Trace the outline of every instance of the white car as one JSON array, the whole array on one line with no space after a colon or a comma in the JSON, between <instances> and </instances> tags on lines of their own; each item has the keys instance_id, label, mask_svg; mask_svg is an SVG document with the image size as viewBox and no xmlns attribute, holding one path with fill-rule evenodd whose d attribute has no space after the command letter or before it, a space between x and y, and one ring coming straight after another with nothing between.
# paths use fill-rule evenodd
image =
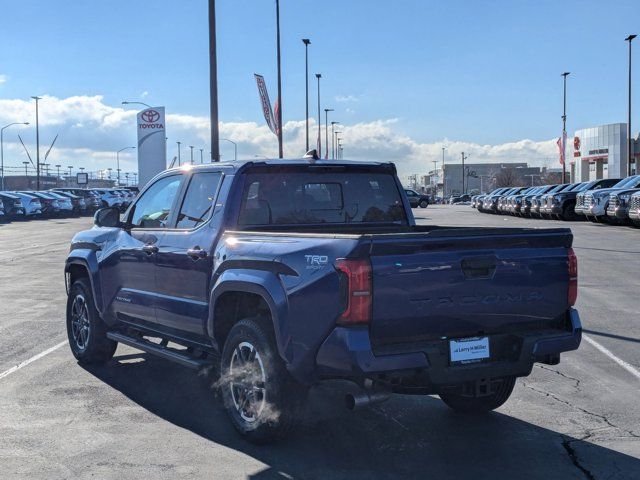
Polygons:
<instances>
[{"instance_id":1,"label":"white car","mask_svg":"<svg viewBox=\"0 0 640 480\"><path fill-rule=\"evenodd\" d=\"M623 179L610 188L588 191L584 193L584 200L583 213L589 220L597 222L606 218L610 194L616 191L632 189L640 187L640 175L634 175Z\"/></svg>"},{"instance_id":2,"label":"white car","mask_svg":"<svg viewBox=\"0 0 640 480\"><path fill-rule=\"evenodd\" d=\"M116 207L121 208L123 203L123 199L117 192L112 189L104 188L96 188L91 190L100 195L101 207Z\"/></svg>"},{"instance_id":3,"label":"white car","mask_svg":"<svg viewBox=\"0 0 640 480\"><path fill-rule=\"evenodd\" d=\"M15 191L11 194L18 196L21 200L22 204L25 209L25 216L27 217L42 214L42 205L40 200L38 197L21 192L15 192Z\"/></svg>"}]
</instances>

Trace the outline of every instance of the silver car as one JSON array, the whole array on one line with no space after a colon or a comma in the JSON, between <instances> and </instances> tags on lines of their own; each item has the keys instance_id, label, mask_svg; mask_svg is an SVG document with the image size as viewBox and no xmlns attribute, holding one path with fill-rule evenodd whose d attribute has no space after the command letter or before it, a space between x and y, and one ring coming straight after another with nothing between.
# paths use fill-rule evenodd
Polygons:
<instances>
[{"instance_id":1,"label":"silver car","mask_svg":"<svg viewBox=\"0 0 640 480\"><path fill-rule=\"evenodd\" d=\"M25 209L25 216L27 217L41 215L42 213L42 204L40 199L34 195L30 195L26 193L13 191L12 194L18 196L21 200L22 204Z\"/></svg>"}]
</instances>

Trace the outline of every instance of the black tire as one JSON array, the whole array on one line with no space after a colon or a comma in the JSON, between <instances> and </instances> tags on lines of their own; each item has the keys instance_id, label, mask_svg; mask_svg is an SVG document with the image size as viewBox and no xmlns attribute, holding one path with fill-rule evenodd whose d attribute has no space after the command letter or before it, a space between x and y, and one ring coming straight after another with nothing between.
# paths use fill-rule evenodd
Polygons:
<instances>
[{"instance_id":1,"label":"black tire","mask_svg":"<svg viewBox=\"0 0 640 480\"><path fill-rule=\"evenodd\" d=\"M96 309L89 282L85 277L73 282L68 297L67 304L66 321L69 344L74 357L82 364L98 364L108 362L113 357L118 343L107 338L107 329Z\"/></svg>"},{"instance_id":2,"label":"black tire","mask_svg":"<svg viewBox=\"0 0 640 480\"><path fill-rule=\"evenodd\" d=\"M237 431L250 442L261 444L282 438L293 429L306 394L307 390L290 375L278 353L271 323L267 318L256 317L242 320L233 326L225 342L221 362L221 379L218 383L227 413ZM251 389L251 401L247 393L247 389ZM238 365L243 368L238 376Z\"/></svg>"},{"instance_id":3,"label":"black tire","mask_svg":"<svg viewBox=\"0 0 640 480\"><path fill-rule=\"evenodd\" d=\"M425 200L421 200L419 203L419 207L422 208L427 208L429 204L429 202Z\"/></svg>"},{"instance_id":4,"label":"black tire","mask_svg":"<svg viewBox=\"0 0 640 480\"><path fill-rule=\"evenodd\" d=\"M503 405L509 398L514 388L516 379L515 377L506 377L501 379L500 383L490 395L478 396L466 395L463 393L441 393L440 397L446 405L458 412L465 413L479 413L491 411Z\"/></svg>"}]
</instances>

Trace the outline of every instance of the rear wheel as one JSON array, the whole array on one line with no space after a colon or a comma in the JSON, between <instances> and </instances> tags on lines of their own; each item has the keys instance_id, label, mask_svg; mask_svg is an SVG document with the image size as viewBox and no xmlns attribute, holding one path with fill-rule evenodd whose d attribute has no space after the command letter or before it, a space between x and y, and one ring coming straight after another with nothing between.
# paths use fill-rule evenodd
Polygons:
<instances>
[{"instance_id":1,"label":"rear wheel","mask_svg":"<svg viewBox=\"0 0 640 480\"><path fill-rule=\"evenodd\" d=\"M226 410L234 426L242 436L254 443L264 443L284 437L294 426L298 413L306 394L306 389L295 381L288 372L278 353L272 328L269 319L256 317L239 321L230 331L224 346L221 364L221 379L218 383L220 387Z\"/></svg>"},{"instance_id":2,"label":"rear wheel","mask_svg":"<svg viewBox=\"0 0 640 480\"><path fill-rule=\"evenodd\" d=\"M472 384L469 389L462 387L458 392L446 393L440 394L440 397L446 405L458 412L467 413L480 413L490 411L499 407L507 401L511 394L515 385L516 377L505 377L478 384Z\"/></svg>"},{"instance_id":3,"label":"rear wheel","mask_svg":"<svg viewBox=\"0 0 640 480\"><path fill-rule=\"evenodd\" d=\"M67 303L67 329L69 344L73 354L79 362L88 364L95 363L105 363L113 357L118 343L107 338L107 330L95 307L91 289L87 278L81 278L73 283L70 290Z\"/></svg>"},{"instance_id":4,"label":"rear wheel","mask_svg":"<svg viewBox=\"0 0 640 480\"><path fill-rule=\"evenodd\" d=\"M421 200L419 203L419 207L422 208L427 208L429 204L426 200Z\"/></svg>"}]
</instances>

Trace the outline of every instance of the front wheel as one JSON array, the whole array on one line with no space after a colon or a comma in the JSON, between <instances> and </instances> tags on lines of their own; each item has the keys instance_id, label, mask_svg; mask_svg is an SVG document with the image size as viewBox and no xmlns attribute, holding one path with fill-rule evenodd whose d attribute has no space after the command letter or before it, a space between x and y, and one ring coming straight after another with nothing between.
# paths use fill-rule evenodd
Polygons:
<instances>
[{"instance_id":1,"label":"front wheel","mask_svg":"<svg viewBox=\"0 0 640 480\"><path fill-rule=\"evenodd\" d=\"M420 200L419 207L422 208L427 208L429 204L426 200L422 200L421 202Z\"/></svg>"},{"instance_id":2,"label":"front wheel","mask_svg":"<svg viewBox=\"0 0 640 480\"><path fill-rule=\"evenodd\" d=\"M234 426L242 436L254 443L264 443L284 437L293 427L307 390L295 381L288 372L278 353L272 328L269 319L257 317L241 320L231 329L224 346L221 362L221 379L218 383L220 387L226 410Z\"/></svg>"},{"instance_id":3,"label":"front wheel","mask_svg":"<svg viewBox=\"0 0 640 480\"><path fill-rule=\"evenodd\" d=\"M458 392L453 393L441 393L440 397L446 405L458 412L465 413L479 413L491 411L499 407L507 401L514 389L516 377L504 377L506 378L494 379L482 385L485 391L481 391L481 388L475 388L470 391L463 388Z\"/></svg>"},{"instance_id":4,"label":"front wheel","mask_svg":"<svg viewBox=\"0 0 640 480\"><path fill-rule=\"evenodd\" d=\"M117 342L108 339L106 327L96 309L89 283L86 278L82 278L72 283L67 302L67 329L69 345L75 358L81 363L92 364L108 362L113 356L117 347Z\"/></svg>"}]
</instances>

